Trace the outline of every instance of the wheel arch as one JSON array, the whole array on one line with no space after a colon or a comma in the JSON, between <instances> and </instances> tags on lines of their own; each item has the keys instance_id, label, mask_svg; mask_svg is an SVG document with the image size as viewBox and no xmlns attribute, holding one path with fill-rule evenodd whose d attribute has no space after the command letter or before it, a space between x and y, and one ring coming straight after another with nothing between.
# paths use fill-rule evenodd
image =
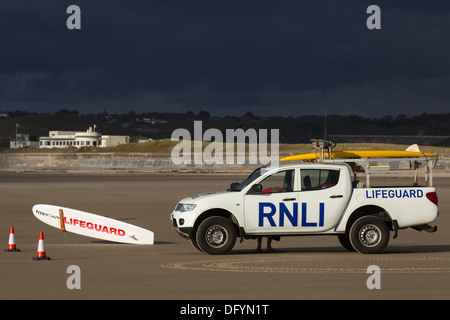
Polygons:
<instances>
[{"instance_id":1,"label":"wheel arch","mask_svg":"<svg viewBox=\"0 0 450 320\"><path fill-rule=\"evenodd\" d=\"M196 234L199 226L204 220L210 217L216 216L220 216L227 219L231 221L235 227L238 235L239 233L239 225L238 221L234 215L229 211L225 209L219 208L213 208L205 211L197 217L197 218L194 224L193 234L194 238Z\"/></svg>"},{"instance_id":2,"label":"wheel arch","mask_svg":"<svg viewBox=\"0 0 450 320\"><path fill-rule=\"evenodd\" d=\"M375 216L379 218L385 222L388 226L391 231L394 227L393 224L393 220L390 214L383 208L379 206L375 205L365 205L354 210L347 221L345 231L347 234L348 232L355 221L364 216Z\"/></svg>"}]
</instances>

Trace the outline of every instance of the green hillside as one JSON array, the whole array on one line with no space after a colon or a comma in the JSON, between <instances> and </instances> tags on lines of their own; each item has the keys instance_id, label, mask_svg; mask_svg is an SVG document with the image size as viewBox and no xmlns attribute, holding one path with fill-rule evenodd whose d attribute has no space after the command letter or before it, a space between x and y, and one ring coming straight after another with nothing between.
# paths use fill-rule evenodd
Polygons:
<instances>
[{"instance_id":1,"label":"green hillside","mask_svg":"<svg viewBox=\"0 0 450 320\"><path fill-rule=\"evenodd\" d=\"M190 131L193 136L194 121L202 121L202 133L211 128L218 128L225 137L225 129L279 129L279 142L288 144L309 143L310 138L324 138L324 116L283 117L279 116L266 117L254 115L248 111L241 117L211 117L209 113L205 111L195 114L191 112L181 113L168 113L154 112L138 114L132 112L125 114L80 114L76 111L62 110L53 114L28 113L19 111L13 112L8 112L9 117L0 117L0 141L3 145L15 136L16 126L18 124L17 132L30 134L31 140L37 140L41 136L47 136L49 131L57 130L74 131L84 131L90 127L96 126L96 131L106 135L127 135L131 137L142 137L154 139L169 139L175 129L184 128ZM425 135L450 137L450 113L444 114L424 114L416 116L401 115L396 117L388 116L380 118L366 118L355 115L328 115L326 120L327 132L331 139L336 135ZM434 144L438 146L450 146L450 138L444 139Z\"/></svg>"}]
</instances>

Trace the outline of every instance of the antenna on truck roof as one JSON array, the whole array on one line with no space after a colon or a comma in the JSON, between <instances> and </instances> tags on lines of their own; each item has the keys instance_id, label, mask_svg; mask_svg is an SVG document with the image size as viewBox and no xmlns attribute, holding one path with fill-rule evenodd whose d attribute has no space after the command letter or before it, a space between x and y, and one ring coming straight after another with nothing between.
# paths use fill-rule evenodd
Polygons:
<instances>
[{"instance_id":1,"label":"antenna on truck roof","mask_svg":"<svg viewBox=\"0 0 450 320\"><path fill-rule=\"evenodd\" d=\"M327 125L327 108L325 108L324 123L324 130L323 139L311 139L313 147L314 153L319 154L319 155L318 159L322 160L325 159L325 155L324 150L327 149L328 151L328 159L331 159L331 154L332 150L336 145L336 143L335 143L330 140L328 140Z\"/></svg>"}]
</instances>

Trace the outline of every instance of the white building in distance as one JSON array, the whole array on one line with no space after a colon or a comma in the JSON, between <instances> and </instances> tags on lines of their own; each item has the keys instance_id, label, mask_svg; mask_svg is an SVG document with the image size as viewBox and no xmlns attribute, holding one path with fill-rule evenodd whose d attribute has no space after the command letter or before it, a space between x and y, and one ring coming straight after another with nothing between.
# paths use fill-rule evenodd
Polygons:
<instances>
[{"instance_id":1,"label":"white building in distance","mask_svg":"<svg viewBox=\"0 0 450 320\"><path fill-rule=\"evenodd\" d=\"M10 148L12 149L31 148L37 148L39 143L36 141L30 141L29 136L29 134L16 134L16 136L15 140L10 141Z\"/></svg>"},{"instance_id":2,"label":"white building in distance","mask_svg":"<svg viewBox=\"0 0 450 320\"><path fill-rule=\"evenodd\" d=\"M103 135L100 133L95 131L95 125L93 130L91 126L90 128L84 132L66 131L49 131L49 137L39 137L39 148L59 148L74 147L78 148L85 147L113 147L122 144L129 143L129 136L123 136Z\"/></svg>"}]
</instances>

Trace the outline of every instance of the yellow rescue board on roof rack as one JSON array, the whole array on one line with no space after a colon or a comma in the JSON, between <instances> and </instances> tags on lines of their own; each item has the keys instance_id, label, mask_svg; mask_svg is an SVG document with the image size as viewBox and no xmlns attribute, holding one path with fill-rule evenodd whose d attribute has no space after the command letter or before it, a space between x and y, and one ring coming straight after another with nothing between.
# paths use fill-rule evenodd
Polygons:
<instances>
[{"instance_id":1,"label":"yellow rescue board on roof rack","mask_svg":"<svg viewBox=\"0 0 450 320\"><path fill-rule=\"evenodd\" d=\"M364 150L360 151L339 151L331 152L331 158L334 159L364 158L412 158L431 157L435 157L437 154L430 153L426 153L410 151L381 150ZM282 161L288 161L309 160L320 159L320 152L311 152L313 153L308 153L290 156L279 159ZM323 156L326 160L329 158L328 152L324 151Z\"/></svg>"}]
</instances>

